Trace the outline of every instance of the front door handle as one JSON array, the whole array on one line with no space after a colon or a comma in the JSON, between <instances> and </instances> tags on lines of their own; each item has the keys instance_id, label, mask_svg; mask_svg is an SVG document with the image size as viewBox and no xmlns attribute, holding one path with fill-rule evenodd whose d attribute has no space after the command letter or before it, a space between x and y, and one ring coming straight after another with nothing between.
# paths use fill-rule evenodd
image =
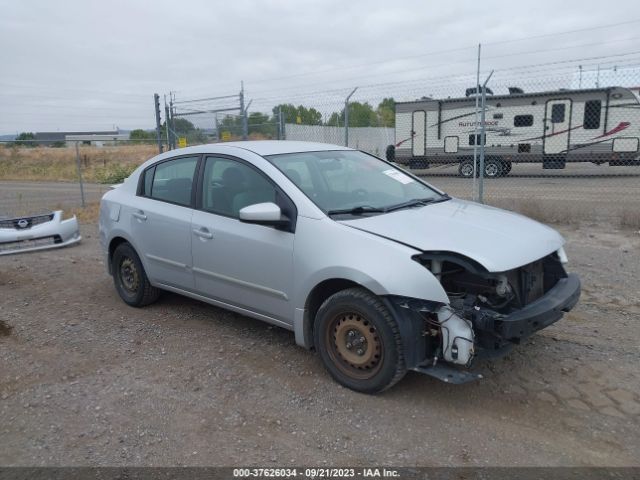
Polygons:
<instances>
[{"instance_id":1,"label":"front door handle","mask_svg":"<svg viewBox=\"0 0 640 480\"><path fill-rule=\"evenodd\" d=\"M136 218L142 221L146 221L147 219L147 217L142 210L137 212L133 212L132 215Z\"/></svg>"},{"instance_id":2,"label":"front door handle","mask_svg":"<svg viewBox=\"0 0 640 480\"><path fill-rule=\"evenodd\" d=\"M200 229L193 229L193 233L197 236L204 239L213 239L213 235L211 232L204 228Z\"/></svg>"}]
</instances>

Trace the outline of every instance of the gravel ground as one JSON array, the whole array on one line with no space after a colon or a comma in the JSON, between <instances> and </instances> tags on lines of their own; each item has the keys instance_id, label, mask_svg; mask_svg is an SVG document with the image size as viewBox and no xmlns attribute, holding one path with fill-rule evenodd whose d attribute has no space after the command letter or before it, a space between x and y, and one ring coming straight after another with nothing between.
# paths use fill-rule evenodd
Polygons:
<instances>
[{"instance_id":1,"label":"gravel ground","mask_svg":"<svg viewBox=\"0 0 640 480\"><path fill-rule=\"evenodd\" d=\"M334 383L322 367L317 356L296 346L291 332L168 293L156 305L133 310L120 301L103 266L94 225L84 225L82 244L70 248L0 258L0 334L0 465L320 465L476 466L567 465L636 466L640 457L640 301L637 294L640 277L640 234L614 231L595 225L563 230L567 238L571 269L580 273L584 284L583 297L574 311L503 358L476 365L487 377L470 385L452 386L413 372L391 390L375 397L357 394Z\"/></svg>"}]
</instances>

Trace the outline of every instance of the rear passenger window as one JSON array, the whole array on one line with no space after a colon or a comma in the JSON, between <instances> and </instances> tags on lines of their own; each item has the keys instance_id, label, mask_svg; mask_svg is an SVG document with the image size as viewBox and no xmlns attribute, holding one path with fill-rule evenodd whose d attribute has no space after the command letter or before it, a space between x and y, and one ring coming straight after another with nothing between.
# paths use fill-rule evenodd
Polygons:
<instances>
[{"instance_id":1,"label":"rear passenger window","mask_svg":"<svg viewBox=\"0 0 640 480\"><path fill-rule=\"evenodd\" d=\"M148 181L147 176L151 170L148 170L145 174L145 195L152 198L184 206L190 206L194 175L198 159L197 155L196 157L185 157L160 163L155 166L155 171L151 185L151 191L147 190Z\"/></svg>"},{"instance_id":2,"label":"rear passenger window","mask_svg":"<svg viewBox=\"0 0 640 480\"><path fill-rule=\"evenodd\" d=\"M597 129L600 127L601 105L601 100L591 100L586 102L585 101L585 106L583 122L583 129Z\"/></svg>"}]
</instances>

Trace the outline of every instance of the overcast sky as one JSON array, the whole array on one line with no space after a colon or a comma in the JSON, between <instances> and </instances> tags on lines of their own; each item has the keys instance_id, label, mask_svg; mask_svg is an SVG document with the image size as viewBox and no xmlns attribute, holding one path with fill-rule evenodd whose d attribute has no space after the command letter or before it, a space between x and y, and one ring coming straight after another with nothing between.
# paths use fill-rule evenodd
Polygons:
<instances>
[{"instance_id":1,"label":"overcast sky","mask_svg":"<svg viewBox=\"0 0 640 480\"><path fill-rule=\"evenodd\" d=\"M310 104L334 103L356 86L361 86L354 99L363 101L383 96L405 99L423 95L458 95L473 80L477 43L483 42L483 70L496 69L496 82L523 84L530 89L575 72L579 63L590 69L640 65L640 13L637 1L623 0L614 3L590 0L568 1L394 1L224 1L201 0L163 1L65 1L0 0L0 134L28 131L150 128L154 125L152 94L175 91L177 100L237 93L244 79L247 97L255 99L252 108L266 110L281 101ZM560 36L555 33L582 30Z\"/></svg>"}]
</instances>

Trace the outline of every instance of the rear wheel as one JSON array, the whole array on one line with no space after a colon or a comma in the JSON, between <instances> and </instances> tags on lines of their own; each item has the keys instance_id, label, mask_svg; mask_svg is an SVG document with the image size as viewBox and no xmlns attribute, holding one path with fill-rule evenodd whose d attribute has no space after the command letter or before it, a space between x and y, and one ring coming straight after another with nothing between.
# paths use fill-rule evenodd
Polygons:
<instances>
[{"instance_id":1,"label":"rear wheel","mask_svg":"<svg viewBox=\"0 0 640 480\"><path fill-rule=\"evenodd\" d=\"M318 310L314 327L314 342L325 367L335 380L348 388L365 393L374 393L382 391L390 387L402 378L406 372L402 343L397 323L378 297L363 289L355 288L341 291L328 298Z\"/></svg>"},{"instance_id":2,"label":"rear wheel","mask_svg":"<svg viewBox=\"0 0 640 480\"><path fill-rule=\"evenodd\" d=\"M160 294L160 290L152 286L147 277L139 257L133 247L128 243L122 243L116 247L112 257L112 268L115 287L122 300L129 305L136 307L141 307L147 305L156 301Z\"/></svg>"}]
</instances>

